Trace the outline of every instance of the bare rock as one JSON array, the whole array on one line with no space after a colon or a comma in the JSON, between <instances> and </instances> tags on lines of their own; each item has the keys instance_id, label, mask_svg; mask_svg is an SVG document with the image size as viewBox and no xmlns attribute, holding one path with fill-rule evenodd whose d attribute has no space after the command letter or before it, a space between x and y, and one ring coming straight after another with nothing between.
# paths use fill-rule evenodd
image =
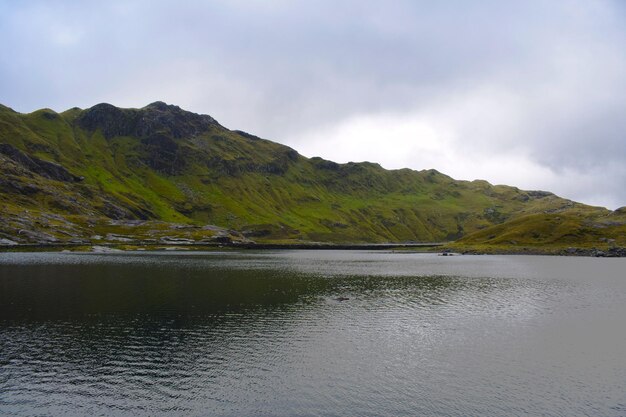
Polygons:
<instances>
[{"instance_id":1,"label":"bare rock","mask_svg":"<svg viewBox=\"0 0 626 417\"><path fill-rule=\"evenodd\" d=\"M4 154L27 169L41 176L58 181L71 182L78 182L82 180L82 178L71 174L67 169L60 165L55 163L28 156L16 148L9 144L4 143L0 145L0 153Z\"/></svg>"},{"instance_id":2,"label":"bare rock","mask_svg":"<svg viewBox=\"0 0 626 417\"><path fill-rule=\"evenodd\" d=\"M159 239L159 241L164 244L177 245L181 245L192 244L196 242L192 239L185 238L171 237L163 237Z\"/></svg>"},{"instance_id":3,"label":"bare rock","mask_svg":"<svg viewBox=\"0 0 626 417\"><path fill-rule=\"evenodd\" d=\"M109 247L94 245L96 246L92 246L91 251L95 253L106 253L117 252L121 252L123 251L119 249L109 248Z\"/></svg>"},{"instance_id":4,"label":"bare rock","mask_svg":"<svg viewBox=\"0 0 626 417\"><path fill-rule=\"evenodd\" d=\"M24 237L30 241L35 243L42 244L55 243L59 241L56 237L44 232L35 231L31 230L21 229L17 234Z\"/></svg>"},{"instance_id":5,"label":"bare rock","mask_svg":"<svg viewBox=\"0 0 626 417\"><path fill-rule=\"evenodd\" d=\"M124 242L132 242L135 240L133 239L123 235L119 235L111 233L110 233L108 234L107 234L105 239L109 241Z\"/></svg>"}]
</instances>

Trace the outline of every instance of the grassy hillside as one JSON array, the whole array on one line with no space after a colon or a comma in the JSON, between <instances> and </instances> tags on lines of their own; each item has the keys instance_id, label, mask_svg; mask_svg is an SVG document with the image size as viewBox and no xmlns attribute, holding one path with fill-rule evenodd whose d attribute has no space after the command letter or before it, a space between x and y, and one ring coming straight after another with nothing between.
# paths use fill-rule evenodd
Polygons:
<instances>
[{"instance_id":1,"label":"grassy hillside","mask_svg":"<svg viewBox=\"0 0 626 417\"><path fill-rule=\"evenodd\" d=\"M425 242L461 240L464 245L511 245L511 241L537 244L569 244L584 235L585 244L603 244L607 238L623 244L624 215L575 203L545 192L525 191L506 186L495 186L483 181L457 181L434 170L415 171L407 169L390 171L370 162L339 164L319 158L305 158L290 148L243 132L227 130L211 117L187 112L177 107L158 102L139 109L120 109L104 103L85 110L74 108L59 114L47 108L23 115L0 105L0 238L16 242L78 242L185 239L196 242L226 239L283 242L317 241L330 242Z\"/></svg>"},{"instance_id":2,"label":"grassy hillside","mask_svg":"<svg viewBox=\"0 0 626 417\"><path fill-rule=\"evenodd\" d=\"M483 252L487 253L498 252L519 252L540 253L573 254L581 253L588 254L602 254L602 252L624 255L623 249L626 245L626 210L622 209L612 212L590 207L580 207L578 208L555 212L539 213L517 217L504 223L487 228L470 234L448 246L458 251Z\"/></svg>"}]
</instances>

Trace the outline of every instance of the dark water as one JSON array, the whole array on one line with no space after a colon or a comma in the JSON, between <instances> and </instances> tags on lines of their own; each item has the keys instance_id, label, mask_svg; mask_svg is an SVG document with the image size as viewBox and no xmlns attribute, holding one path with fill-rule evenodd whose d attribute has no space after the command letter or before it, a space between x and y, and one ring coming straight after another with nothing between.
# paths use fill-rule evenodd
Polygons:
<instances>
[{"instance_id":1,"label":"dark water","mask_svg":"<svg viewBox=\"0 0 626 417\"><path fill-rule=\"evenodd\" d=\"M626 416L626 259L599 259L516 256L438 257L434 255L352 251L280 251L256 253L0 254L0 415L148 415L247 416L251 415L322 416L483 415Z\"/></svg>"}]
</instances>

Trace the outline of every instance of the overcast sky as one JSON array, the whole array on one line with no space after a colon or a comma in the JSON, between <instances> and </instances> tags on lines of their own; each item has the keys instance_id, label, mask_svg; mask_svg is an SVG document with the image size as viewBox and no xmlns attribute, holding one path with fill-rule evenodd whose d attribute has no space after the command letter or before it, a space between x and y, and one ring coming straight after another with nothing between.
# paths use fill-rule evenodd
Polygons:
<instances>
[{"instance_id":1,"label":"overcast sky","mask_svg":"<svg viewBox=\"0 0 626 417\"><path fill-rule=\"evenodd\" d=\"M184 1L0 1L0 102L24 113L46 106L58 111L105 102L124 107L140 107L159 99L195 112L210 114L224 125L287 144L306 156L319 156L340 162L370 160L389 168L436 169L458 179L484 179L528 189L545 189L578 201L615 208L626 205L626 1L563 0L481 1L248 0Z\"/></svg>"}]
</instances>

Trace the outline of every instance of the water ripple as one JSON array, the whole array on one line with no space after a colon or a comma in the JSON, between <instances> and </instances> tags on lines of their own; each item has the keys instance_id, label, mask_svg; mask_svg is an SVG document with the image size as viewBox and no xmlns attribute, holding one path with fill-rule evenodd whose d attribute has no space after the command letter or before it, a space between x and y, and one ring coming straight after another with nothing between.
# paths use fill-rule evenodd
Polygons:
<instances>
[{"instance_id":1,"label":"water ripple","mask_svg":"<svg viewBox=\"0 0 626 417\"><path fill-rule=\"evenodd\" d=\"M440 415L625 415L626 339L622 320L626 315L626 284L621 276L625 262L536 257L454 257L376 252L290 251L285 252L99 255L51 254L0 254L0 415L285 415L361 416Z\"/></svg>"}]
</instances>

